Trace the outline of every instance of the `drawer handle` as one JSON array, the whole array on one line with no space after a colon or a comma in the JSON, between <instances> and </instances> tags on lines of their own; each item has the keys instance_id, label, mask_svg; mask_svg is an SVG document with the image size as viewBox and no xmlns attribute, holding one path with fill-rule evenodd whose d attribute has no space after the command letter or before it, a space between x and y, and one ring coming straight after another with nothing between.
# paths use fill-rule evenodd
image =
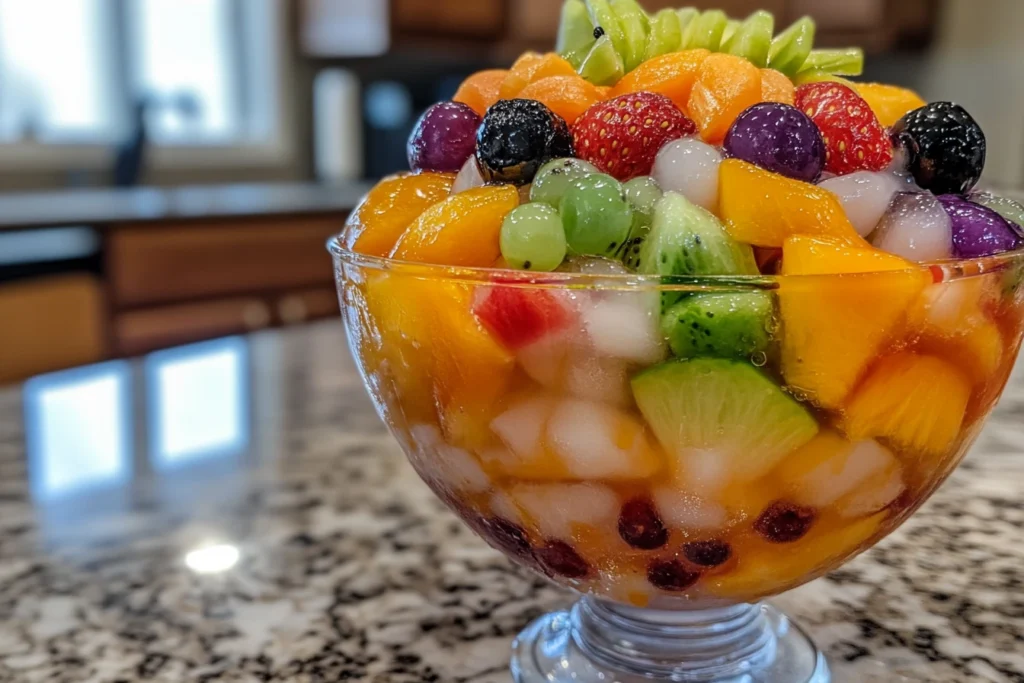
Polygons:
<instances>
[{"instance_id":1,"label":"drawer handle","mask_svg":"<svg viewBox=\"0 0 1024 683\"><path fill-rule=\"evenodd\" d=\"M247 329L254 330L265 328L271 323L271 313L267 305L261 302L252 302L245 305L242 311L242 316L243 322Z\"/></svg>"},{"instance_id":2,"label":"drawer handle","mask_svg":"<svg viewBox=\"0 0 1024 683\"><path fill-rule=\"evenodd\" d=\"M278 310L281 321L287 325L292 325L301 323L306 321L308 317L308 310L306 304L303 299L297 296L289 296L283 298L279 304Z\"/></svg>"}]
</instances>

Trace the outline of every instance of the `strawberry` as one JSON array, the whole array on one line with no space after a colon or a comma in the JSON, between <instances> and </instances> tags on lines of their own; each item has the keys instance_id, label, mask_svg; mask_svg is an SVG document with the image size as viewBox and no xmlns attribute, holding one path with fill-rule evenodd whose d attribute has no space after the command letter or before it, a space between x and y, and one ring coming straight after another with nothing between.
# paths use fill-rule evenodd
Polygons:
<instances>
[{"instance_id":1,"label":"strawberry","mask_svg":"<svg viewBox=\"0 0 1024 683\"><path fill-rule=\"evenodd\" d=\"M486 290L474 307L474 313L486 329L502 344L510 350L518 350L548 335L566 329L573 321L573 313L552 293L545 290L503 286L497 286Z\"/></svg>"},{"instance_id":2,"label":"strawberry","mask_svg":"<svg viewBox=\"0 0 1024 683\"><path fill-rule=\"evenodd\" d=\"M576 122L573 128L574 141L578 156L621 181L626 181L639 176L649 175L657 155L665 143L697 133L697 126L664 95L646 92L635 92L593 105Z\"/></svg>"},{"instance_id":3,"label":"strawberry","mask_svg":"<svg viewBox=\"0 0 1024 683\"><path fill-rule=\"evenodd\" d=\"M826 146L826 171L839 175L844 175L863 170L880 171L889 166L893 159L893 150L890 138L867 102L849 87L836 82L816 82L800 86L796 91L795 104L813 120L822 132Z\"/></svg>"}]
</instances>

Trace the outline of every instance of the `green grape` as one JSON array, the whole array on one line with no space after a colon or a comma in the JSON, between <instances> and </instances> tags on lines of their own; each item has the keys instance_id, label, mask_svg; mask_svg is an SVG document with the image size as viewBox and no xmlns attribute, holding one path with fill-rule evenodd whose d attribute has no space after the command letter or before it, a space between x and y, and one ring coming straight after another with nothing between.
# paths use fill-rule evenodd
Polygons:
<instances>
[{"instance_id":1,"label":"green grape","mask_svg":"<svg viewBox=\"0 0 1024 683\"><path fill-rule=\"evenodd\" d=\"M639 264L639 256L642 245L650 232L656 205L663 195L661 188L654 179L648 176L633 179L624 184L624 193L628 202L634 210L634 217L630 232L620 248L617 256L629 270L635 271Z\"/></svg>"},{"instance_id":2,"label":"green grape","mask_svg":"<svg viewBox=\"0 0 1024 683\"><path fill-rule=\"evenodd\" d=\"M553 160L543 165L535 177L530 193L530 202L542 202L557 208L570 183L575 180L589 174L598 172L597 168L588 162L575 158L564 158Z\"/></svg>"},{"instance_id":3,"label":"green grape","mask_svg":"<svg viewBox=\"0 0 1024 683\"><path fill-rule=\"evenodd\" d=\"M562 220L569 249L573 254L613 257L629 235L633 222L633 210L625 198L622 185L612 177L604 174L589 174L572 182L562 198L560 205Z\"/></svg>"},{"instance_id":4,"label":"green grape","mask_svg":"<svg viewBox=\"0 0 1024 683\"><path fill-rule=\"evenodd\" d=\"M565 258L567 249L566 237L558 211L548 205L541 203L532 203L518 207L508 214L503 223L500 236L500 246L502 255L510 266L520 269L547 272L555 270Z\"/></svg>"},{"instance_id":5,"label":"green grape","mask_svg":"<svg viewBox=\"0 0 1024 683\"><path fill-rule=\"evenodd\" d=\"M651 176L642 176L629 181L623 185L625 197L634 210L647 216L653 216L656 203L662 197L663 193L657 182Z\"/></svg>"}]
</instances>

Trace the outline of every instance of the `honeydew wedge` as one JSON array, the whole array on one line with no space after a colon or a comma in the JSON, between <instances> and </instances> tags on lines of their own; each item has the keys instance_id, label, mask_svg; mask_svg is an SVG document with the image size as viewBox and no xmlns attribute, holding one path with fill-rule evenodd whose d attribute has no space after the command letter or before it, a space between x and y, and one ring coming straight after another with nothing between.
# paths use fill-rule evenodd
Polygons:
<instances>
[{"instance_id":1,"label":"honeydew wedge","mask_svg":"<svg viewBox=\"0 0 1024 683\"><path fill-rule=\"evenodd\" d=\"M646 13L636 0L611 0L611 6L618 20L624 35L624 49L621 54L626 72L632 71L643 62L650 33L650 22Z\"/></svg>"},{"instance_id":2,"label":"honeydew wedge","mask_svg":"<svg viewBox=\"0 0 1024 683\"><path fill-rule=\"evenodd\" d=\"M566 0L562 10L556 45L556 51L578 69L596 41L594 34L594 28L583 0Z\"/></svg>"},{"instance_id":3,"label":"honeydew wedge","mask_svg":"<svg viewBox=\"0 0 1024 683\"><path fill-rule=\"evenodd\" d=\"M774 17L771 13L762 10L754 13L736 27L735 32L723 41L722 51L747 59L760 68L767 67L774 28Z\"/></svg>"},{"instance_id":4,"label":"honeydew wedge","mask_svg":"<svg viewBox=\"0 0 1024 683\"><path fill-rule=\"evenodd\" d=\"M719 10L709 10L694 17L686 26L683 33L682 49L707 49L715 53L720 48L724 32L728 24L729 20L725 13Z\"/></svg>"},{"instance_id":5,"label":"honeydew wedge","mask_svg":"<svg viewBox=\"0 0 1024 683\"><path fill-rule=\"evenodd\" d=\"M584 58L578 70L581 76L588 81L599 86L612 85L618 82L623 76L625 72L624 64L611 39L608 35L603 35L595 42L590 51Z\"/></svg>"},{"instance_id":6,"label":"honeydew wedge","mask_svg":"<svg viewBox=\"0 0 1024 683\"><path fill-rule=\"evenodd\" d=\"M768 66L792 77L802 69L812 51L816 30L816 23L809 17L803 17L777 36L772 42L769 53Z\"/></svg>"},{"instance_id":7,"label":"honeydew wedge","mask_svg":"<svg viewBox=\"0 0 1024 683\"><path fill-rule=\"evenodd\" d=\"M675 10L669 9L660 10L651 20L650 34L644 56L645 62L656 57L678 50L682 40L682 29L679 15Z\"/></svg>"}]
</instances>

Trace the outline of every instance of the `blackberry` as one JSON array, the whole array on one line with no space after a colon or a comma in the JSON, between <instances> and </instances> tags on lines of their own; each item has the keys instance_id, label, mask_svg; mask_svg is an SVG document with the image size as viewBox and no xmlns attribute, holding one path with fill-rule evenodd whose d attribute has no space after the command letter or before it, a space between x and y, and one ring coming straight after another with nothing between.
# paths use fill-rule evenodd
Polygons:
<instances>
[{"instance_id":1,"label":"blackberry","mask_svg":"<svg viewBox=\"0 0 1024 683\"><path fill-rule=\"evenodd\" d=\"M919 186L936 194L965 194L976 185L983 172L986 156L986 138L980 126L964 108L951 102L936 102L908 113L892 129L893 144L905 152L907 167Z\"/></svg>"},{"instance_id":2,"label":"blackberry","mask_svg":"<svg viewBox=\"0 0 1024 683\"><path fill-rule=\"evenodd\" d=\"M503 182L525 185L531 182L542 165L554 158L575 156L572 135L566 122L541 103L533 100L514 99L499 101L488 110L478 131L476 155L482 176L487 182Z\"/></svg>"}]
</instances>

